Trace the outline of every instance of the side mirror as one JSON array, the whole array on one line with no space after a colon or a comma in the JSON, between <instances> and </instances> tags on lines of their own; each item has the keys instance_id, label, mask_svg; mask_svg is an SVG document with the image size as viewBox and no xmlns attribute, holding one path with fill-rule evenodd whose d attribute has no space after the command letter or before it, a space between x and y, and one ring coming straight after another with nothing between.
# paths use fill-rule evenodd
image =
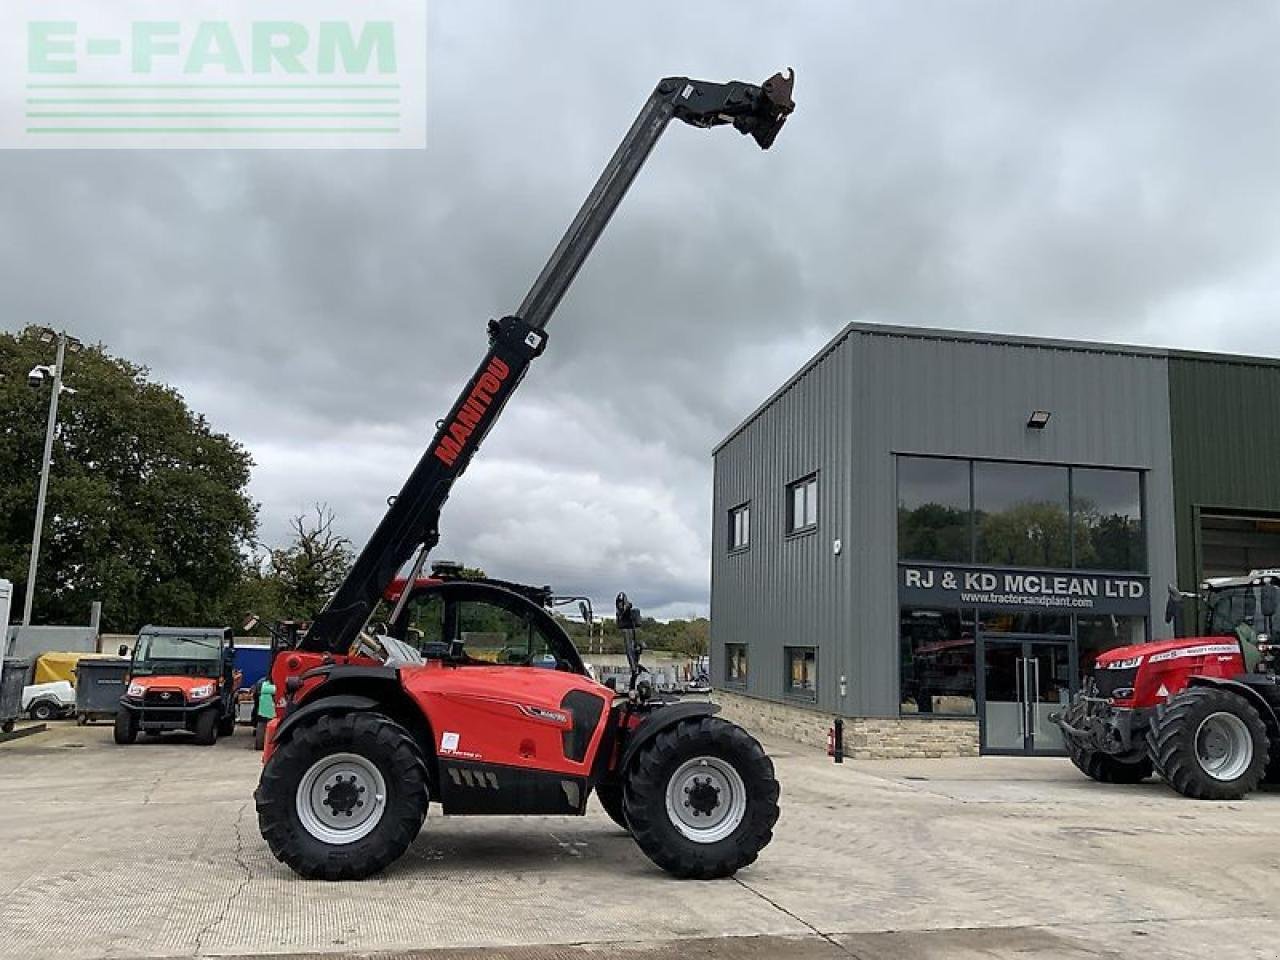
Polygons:
<instances>
[{"instance_id":1,"label":"side mirror","mask_svg":"<svg viewBox=\"0 0 1280 960\"><path fill-rule=\"evenodd\" d=\"M579 601L579 611L584 622L588 624L593 622L592 611L585 601Z\"/></svg>"},{"instance_id":2,"label":"side mirror","mask_svg":"<svg viewBox=\"0 0 1280 960\"><path fill-rule=\"evenodd\" d=\"M463 641L459 640L453 640L448 644L449 659L461 661L465 656L465 645Z\"/></svg>"},{"instance_id":3,"label":"side mirror","mask_svg":"<svg viewBox=\"0 0 1280 960\"><path fill-rule=\"evenodd\" d=\"M130 655L130 648L125 644L120 644L117 653L119 657L126 657Z\"/></svg>"},{"instance_id":4,"label":"side mirror","mask_svg":"<svg viewBox=\"0 0 1280 960\"><path fill-rule=\"evenodd\" d=\"M1260 604L1263 617L1269 619L1276 614L1280 599L1280 590L1274 583L1262 583L1260 590Z\"/></svg>"}]
</instances>

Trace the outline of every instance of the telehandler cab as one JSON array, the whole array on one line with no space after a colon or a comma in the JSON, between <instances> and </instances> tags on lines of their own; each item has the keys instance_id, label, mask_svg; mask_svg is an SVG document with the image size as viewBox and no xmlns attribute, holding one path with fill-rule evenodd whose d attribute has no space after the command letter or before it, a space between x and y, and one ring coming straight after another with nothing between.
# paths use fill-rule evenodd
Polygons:
<instances>
[{"instance_id":1,"label":"telehandler cab","mask_svg":"<svg viewBox=\"0 0 1280 960\"><path fill-rule=\"evenodd\" d=\"M490 348L336 593L305 632L290 624L277 631L271 677L283 696L269 730L256 802L261 831L274 855L305 877L339 880L369 877L399 857L417 836L432 800L447 814L584 814L591 793L655 863L681 878L724 877L751 863L770 840L778 814L779 789L770 759L746 731L714 715L719 707L706 702L669 702L654 696L642 676L634 635L629 646L631 681L625 693L593 681L568 636L547 611L551 591L492 580L472 580L439 566L431 579L419 576L438 537L438 517L450 491L530 365L546 346L549 319L658 139L674 117L696 127L732 126L768 150L792 109L792 71L761 84L711 83L673 76L658 83L516 313L488 324ZM619 627L634 627L640 614L619 596ZM393 604L384 625L369 625L379 602ZM408 577L395 579L412 556Z\"/></svg>"}]
</instances>

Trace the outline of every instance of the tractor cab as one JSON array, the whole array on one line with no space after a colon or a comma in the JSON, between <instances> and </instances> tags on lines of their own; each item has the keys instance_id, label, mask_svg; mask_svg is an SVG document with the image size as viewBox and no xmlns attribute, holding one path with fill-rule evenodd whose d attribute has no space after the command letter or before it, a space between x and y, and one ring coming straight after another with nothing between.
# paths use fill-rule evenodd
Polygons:
<instances>
[{"instance_id":1,"label":"tractor cab","mask_svg":"<svg viewBox=\"0 0 1280 960\"><path fill-rule=\"evenodd\" d=\"M1202 584L1201 592L1204 602L1204 637L1234 637L1240 644L1246 672L1255 673L1265 661L1276 613L1277 582L1280 578L1280 570L1254 570L1244 577L1208 579Z\"/></svg>"}]
</instances>

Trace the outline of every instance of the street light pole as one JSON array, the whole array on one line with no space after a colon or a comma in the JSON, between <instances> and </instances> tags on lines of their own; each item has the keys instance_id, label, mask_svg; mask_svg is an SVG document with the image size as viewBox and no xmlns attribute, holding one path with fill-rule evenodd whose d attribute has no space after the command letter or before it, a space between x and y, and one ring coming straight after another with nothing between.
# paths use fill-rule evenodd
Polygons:
<instances>
[{"instance_id":1,"label":"street light pole","mask_svg":"<svg viewBox=\"0 0 1280 960\"><path fill-rule=\"evenodd\" d=\"M59 400L62 390L62 374L67 342L66 332L59 332L51 399L49 408L42 465L25 597L22 626L30 626L44 514Z\"/></svg>"}]
</instances>

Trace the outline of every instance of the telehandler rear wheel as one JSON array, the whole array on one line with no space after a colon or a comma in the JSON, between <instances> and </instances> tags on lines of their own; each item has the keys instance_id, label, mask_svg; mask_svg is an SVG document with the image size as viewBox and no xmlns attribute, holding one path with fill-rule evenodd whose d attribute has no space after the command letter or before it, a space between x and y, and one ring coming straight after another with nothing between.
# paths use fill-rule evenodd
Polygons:
<instances>
[{"instance_id":1,"label":"telehandler rear wheel","mask_svg":"<svg viewBox=\"0 0 1280 960\"><path fill-rule=\"evenodd\" d=\"M756 740L739 727L718 717L706 716L683 720L654 737L640 752L627 773L624 790L625 817L640 849L660 867L681 878L711 879L728 876L753 862L772 838L772 829L777 820L780 789L770 760Z\"/></svg>"},{"instance_id":2,"label":"telehandler rear wheel","mask_svg":"<svg viewBox=\"0 0 1280 960\"><path fill-rule=\"evenodd\" d=\"M343 715L325 714L295 732L275 750L263 771L255 796L261 832L275 856L305 878L335 881L361 879L376 873L401 856L419 833L428 808L427 768L417 744L403 727L381 714L356 712Z\"/></svg>"},{"instance_id":3,"label":"telehandler rear wheel","mask_svg":"<svg viewBox=\"0 0 1280 960\"><path fill-rule=\"evenodd\" d=\"M1234 693L1209 687L1189 687L1159 706L1149 736L1149 749L1157 772L1173 789L1190 798L1213 800L1239 800L1258 787L1268 764L1270 746L1265 725L1255 708L1244 698Z\"/></svg>"}]
</instances>

